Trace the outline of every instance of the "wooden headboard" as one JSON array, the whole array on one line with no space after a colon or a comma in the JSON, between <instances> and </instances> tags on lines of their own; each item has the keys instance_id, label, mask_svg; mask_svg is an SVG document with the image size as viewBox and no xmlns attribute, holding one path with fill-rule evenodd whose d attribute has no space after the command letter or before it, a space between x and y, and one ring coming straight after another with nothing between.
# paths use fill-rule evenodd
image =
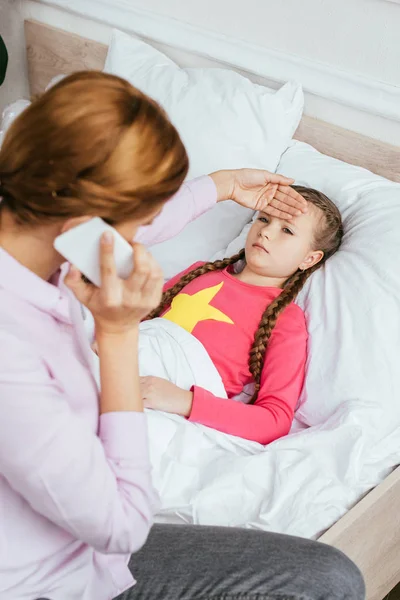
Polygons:
<instances>
[{"instance_id":1,"label":"wooden headboard","mask_svg":"<svg viewBox=\"0 0 400 600\"><path fill-rule=\"evenodd\" d=\"M104 66L107 50L107 46L44 24L29 20L25 24L29 80L32 99L41 94L54 76L88 69L101 70ZM395 147L362 135L310 117L304 116L295 134L295 139L309 143L323 153L346 162L363 167L394 181L400 182L400 147Z\"/></svg>"}]
</instances>

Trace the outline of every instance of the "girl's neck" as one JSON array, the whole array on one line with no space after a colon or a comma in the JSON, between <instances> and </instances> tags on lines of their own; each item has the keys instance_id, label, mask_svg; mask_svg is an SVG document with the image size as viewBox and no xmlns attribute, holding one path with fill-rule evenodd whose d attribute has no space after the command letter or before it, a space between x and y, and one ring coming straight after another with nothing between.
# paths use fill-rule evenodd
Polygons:
<instances>
[{"instance_id":1,"label":"girl's neck","mask_svg":"<svg viewBox=\"0 0 400 600\"><path fill-rule=\"evenodd\" d=\"M251 285L263 287L271 287L282 288L285 281L285 279L279 278L269 277L255 273L254 273L246 264L241 272L237 273L232 273L234 277L243 282Z\"/></svg>"},{"instance_id":2,"label":"girl's neck","mask_svg":"<svg viewBox=\"0 0 400 600\"><path fill-rule=\"evenodd\" d=\"M57 235L58 226L52 226L32 228L24 228L17 225L12 216L8 211L3 209L1 212L0 223L0 246L9 254L21 264L46 281L58 270L63 261L60 256L53 247L54 240Z\"/></svg>"}]
</instances>

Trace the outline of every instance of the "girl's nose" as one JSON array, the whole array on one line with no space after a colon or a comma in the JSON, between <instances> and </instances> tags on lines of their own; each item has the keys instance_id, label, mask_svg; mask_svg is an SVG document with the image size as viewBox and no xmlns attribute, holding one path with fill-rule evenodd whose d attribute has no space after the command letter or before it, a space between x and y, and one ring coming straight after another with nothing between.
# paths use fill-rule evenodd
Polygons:
<instances>
[{"instance_id":1,"label":"girl's nose","mask_svg":"<svg viewBox=\"0 0 400 600\"><path fill-rule=\"evenodd\" d=\"M259 232L260 237L263 237L269 240L271 236L271 232L267 225L266 227L265 225Z\"/></svg>"}]
</instances>

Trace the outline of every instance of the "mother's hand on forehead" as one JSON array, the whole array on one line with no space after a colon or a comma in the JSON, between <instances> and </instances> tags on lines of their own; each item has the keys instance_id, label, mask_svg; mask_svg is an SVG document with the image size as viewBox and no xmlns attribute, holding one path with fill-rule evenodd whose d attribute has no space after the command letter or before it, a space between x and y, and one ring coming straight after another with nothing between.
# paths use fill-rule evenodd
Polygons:
<instances>
[{"instance_id":1,"label":"mother's hand on forehead","mask_svg":"<svg viewBox=\"0 0 400 600\"><path fill-rule=\"evenodd\" d=\"M290 219L303 213L307 212L307 201L290 186L295 181L290 178L264 170L244 168L230 171L221 171L211 174L218 190L218 200L232 199L242 206L257 211L262 211L272 216L284 219Z\"/></svg>"},{"instance_id":2,"label":"mother's hand on forehead","mask_svg":"<svg viewBox=\"0 0 400 600\"><path fill-rule=\"evenodd\" d=\"M271 216L287 220L308 212L307 201L295 190L287 185L278 185L269 184L274 188L274 192L272 200L267 199L259 201L265 205L257 209Z\"/></svg>"}]
</instances>

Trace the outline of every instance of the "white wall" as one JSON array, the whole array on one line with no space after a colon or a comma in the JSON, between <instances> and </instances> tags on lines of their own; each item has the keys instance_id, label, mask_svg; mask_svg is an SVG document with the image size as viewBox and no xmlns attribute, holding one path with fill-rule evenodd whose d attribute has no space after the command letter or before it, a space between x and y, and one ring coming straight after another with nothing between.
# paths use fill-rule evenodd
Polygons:
<instances>
[{"instance_id":1,"label":"white wall","mask_svg":"<svg viewBox=\"0 0 400 600\"><path fill-rule=\"evenodd\" d=\"M306 114L393 144L400 146L400 33L400 4L382 0L267 0L141 0L23 0L25 15L103 42L108 40L106 28L86 19L93 19L167 44L164 51L180 64L188 64L182 49L192 47L192 52L211 51L213 56L227 63L240 64L239 56L244 56L242 68L255 74L252 79L261 83L260 74L271 84L294 78L302 83L306 92ZM181 47L181 56L171 46ZM190 58L191 65L197 64Z\"/></svg>"},{"instance_id":2,"label":"white wall","mask_svg":"<svg viewBox=\"0 0 400 600\"><path fill-rule=\"evenodd\" d=\"M179 20L221 34L302 59L313 61L322 65L377 84L381 82L400 88L400 0L390 1L384 0L233 0L134 0L127 0L130 5ZM400 145L400 122L363 112L337 102L308 93L306 97L305 113L312 116L381 140L394 145Z\"/></svg>"},{"instance_id":3,"label":"white wall","mask_svg":"<svg viewBox=\"0 0 400 600\"><path fill-rule=\"evenodd\" d=\"M130 4L202 27L256 44L313 60L353 73L400 86L400 5L386 0L201 0L130 0Z\"/></svg>"},{"instance_id":4,"label":"white wall","mask_svg":"<svg viewBox=\"0 0 400 600\"><path fill-rule=\"evenodd\" d=\"M258 61L267 79L271 65L269 58L276 56L275 73L281 73L280 64L289 68L284 77L297 79L306 87L306 114L396 145L400 144L400 4L383 0L269 0L145 0L21 0L22 16L18 25L16 19L18 0L0 0L0 18L4 16L15 31L8 37L15 53L12 59L13 66L5 86L5 93L0 87L0 108L4 100L27 94L23 61L25 49L22 33L22 17L31 18L107 43L109 34L109 25L132 31L146 36L146 27L152 33L158 29L158 39L166 43L165 51L180 64L187 64L186 56L168 47L183 40L183 46L201 31L216 33L220 42L226 36L235 51L236 40L240 39L254 48L266 52ZM393 117L379 110L374 111L375 99L385 108L386 99L396 107L398 115ZM346 89L346 99L357 98L353 106L337 98L332 91L342 89L342 81ZM175 35L170 41L163 33L173 23L177 24ZM364 97L370 100L368 109L359 110L360 103ZM314 91L317 87L331 90L323 97ZM144 15L138 13L124 14L129 7L140 9ZM197 28L185 33L179 22ZM102 21L106 25L94 24L92 18ZM206 65L207 61L197 57L198 63ZM137 27L139 21L144 24L141 32ZM242 51L238 48L232 62ZM192 57L188 63L197 65ZM79 15L65 12L72 10ZM10 25L3 27L10 32ZM226 63L231 56L225 55Z\"/></svg>"},{"instance_id":5,"label":"white wall","mask_svg":"<svg viewBox=\"0 0 400 600\"><path fill-rule=\"evenodd\" d=\"M26 71L26 54L23 29L23 21L21 17L19 0L0 0L0 32L5 42L9 56L9 63L5 81L0 88L0 115L4 106L16 99L23 97L28 98L29 94L28 83Z\"/></svg>"}]
</instances>

